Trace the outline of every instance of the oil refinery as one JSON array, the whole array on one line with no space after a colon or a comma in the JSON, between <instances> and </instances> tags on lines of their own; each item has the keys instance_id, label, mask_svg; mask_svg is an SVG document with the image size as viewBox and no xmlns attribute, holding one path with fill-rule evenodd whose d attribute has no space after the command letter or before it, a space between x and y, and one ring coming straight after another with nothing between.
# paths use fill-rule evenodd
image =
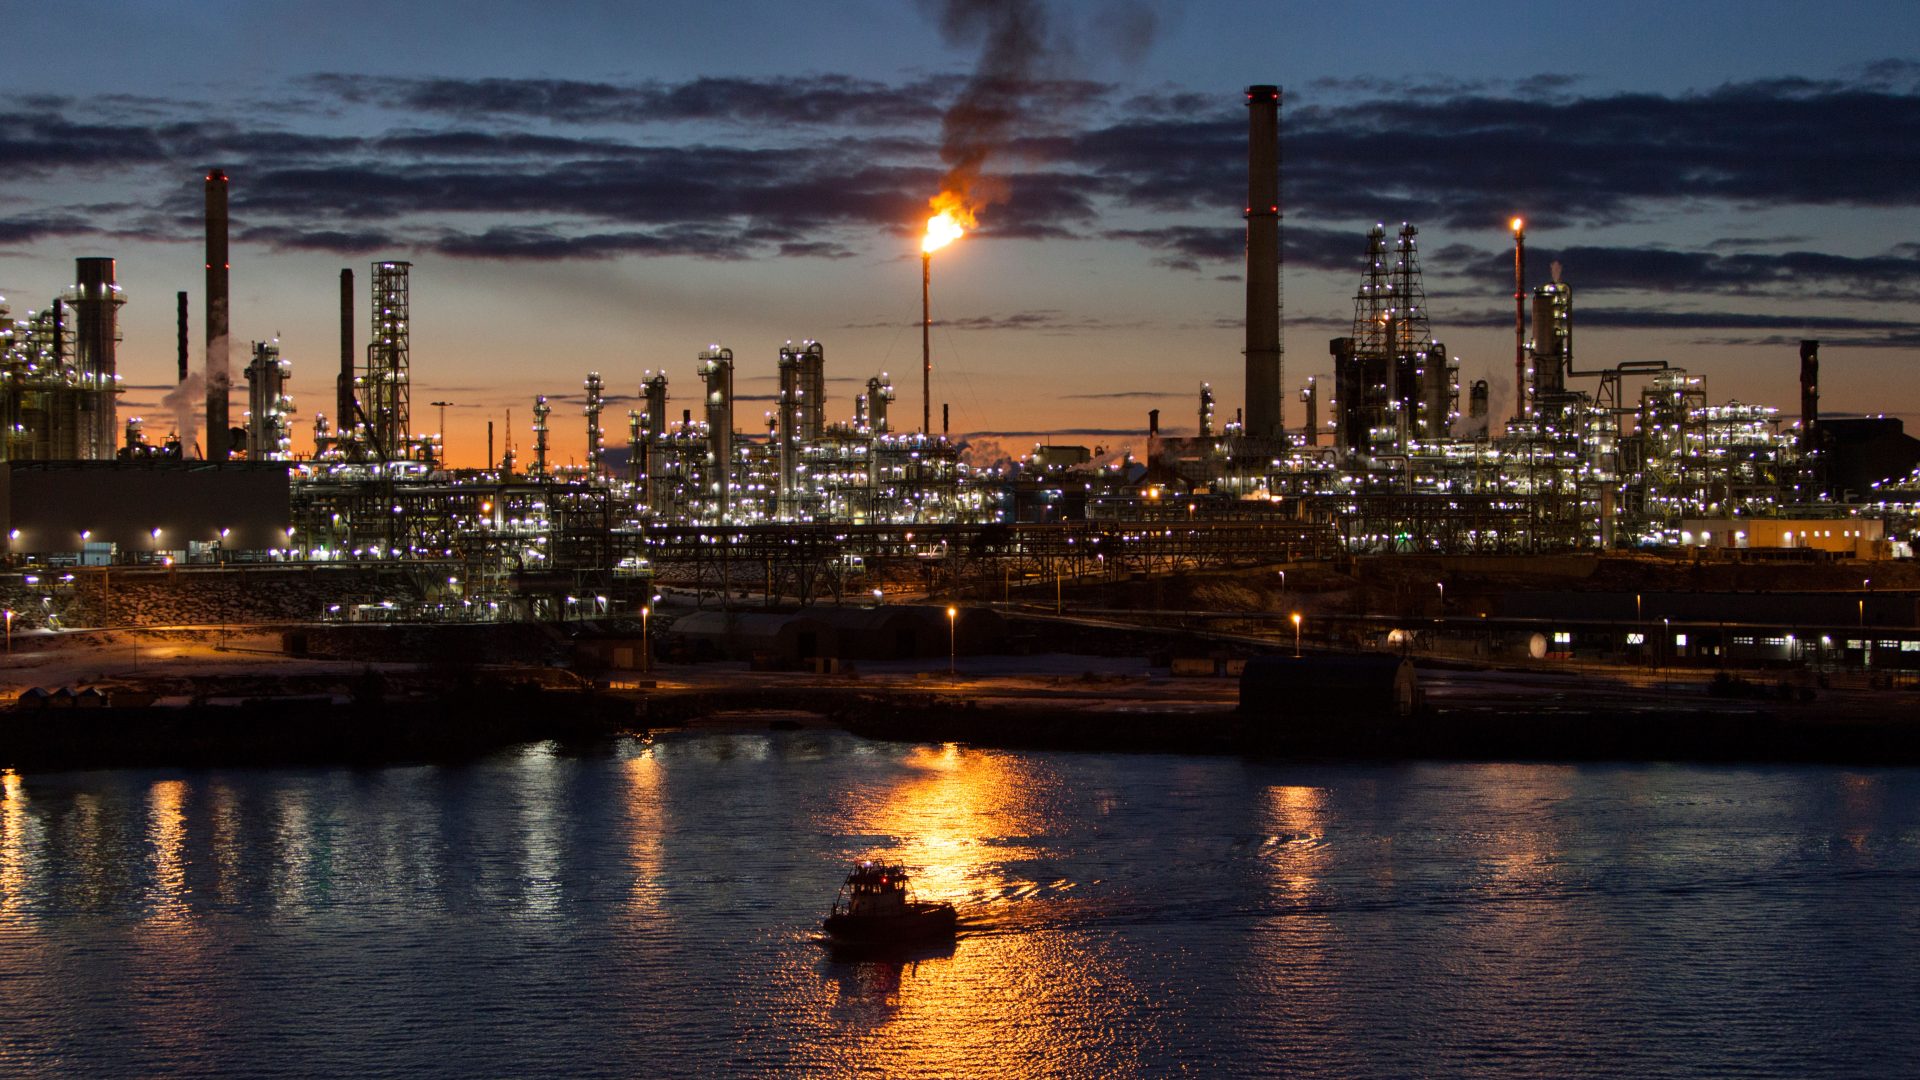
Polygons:
<instances>
[{"instance_id":1,"label":"oil refinery","mask_svg":"<svg viewBox=\"0 0 1920 1080\"><path fill-rule=\"evenodd\" d=\"M1328 342L1333 378L1297 384L1300 421L1286 422L1278 87L1250 86L1243 408L1221 423L1212 386L1196 386L1196 433L1161 435L1158 409L1143 418L1141 455L1047 445L1014 465L978 466L935 412L927 303L933 239L922 257L923 381L919 427L898 424L890 375L872 370L851 402L828 401L827 346L816 340L785 341L752 360L716 343L690 354L681 371L584 372L585 465L556 464L549 437L564 418L545 395L531 402L530 445L517 449L510 420L497 452L490 423L485 469L448 468L438 434L422 434L414 412L410 261L374 261L363 294L351 268L339 271L340 355L330 413L311 416L312 453L294 452L290 362L277 340L250 343L243 423L231 423L227 173L207 171L203 368L190 372L188 294L179 292L179 369L168 434L118 412L118 311L126 302L111 258L77 258L73 284L22 317L0 303L0 506L12 568L288 564L386 567L406 577L405 599L329 608L329 617L524 620L637 609L665 585L791 604L889 594L999 597L1022 585L1358 555L1733 551L1867 560L1908 555L1920 446L1893 419L1821 416L1818 341L1799 345L1800 408L1712 401L1704 378L1666 360L1580 366L1573 278L1527 265L1525 221L1512 220L1515 390L1509 415L1493 416L1487 379L1465 385L1424 295L1416 224L1355 230L1352 329ZM741 366L771 368L779 388L764 430L752 429L734 387ZM606 414L608 386L636 386L622 439ZM204 385L205 438L196 438L196 386Z\"/></svg>"}]
</instances>

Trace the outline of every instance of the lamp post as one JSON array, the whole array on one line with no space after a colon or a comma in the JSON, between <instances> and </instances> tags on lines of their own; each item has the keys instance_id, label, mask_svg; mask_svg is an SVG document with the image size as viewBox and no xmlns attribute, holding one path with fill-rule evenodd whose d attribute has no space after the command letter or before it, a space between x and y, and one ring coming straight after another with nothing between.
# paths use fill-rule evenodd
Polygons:
<instances>
[{"instance_id":1,"label":"lamp post","mask_svg":"<svg viewBox=\"0 0 1920 1080\"><path fill-rule=\"evenodd\" d=\"M152 541L151 560L157 563L159 558L158 553L158 547L159 539L162 533L162 528L156 527L150 530L150 534Z\"/></svg>"},{"instance_id":2,"label":"lamp post","mask_svg":"<svg viewBox=\"0 0 1920 1080\"><path fill-rule=\"evenodd\" d=\"M1443 620L1444 617L1445 591L1444 582L1436 582L1439 596L1440 608L1440 615Z\"/></svg>"},{"instance_id":3,"label":"lamp post","mask_svg":"<svg viewBox=\"0 0 1920 1080\"><path fill-rule=\"evenodd\" d=\"M5 610L6 650L9 655L12 651L11 644L11 627L15 612L10 608Z\"/></svg>"},{"instance_id":4,"label":"lamp post","mask_svg":"<svg viewBox=\"0 0 1920 1080\"><path fill-rule=\"evenodd\" d=\"M950 653L949 674L951 678L957 676L957 607L949 606L947 610L950 633Z\"/></svg>"},{"instance_id":5,"label":"lamp post","mask_svg":"<svg viewBox=\"0 0 1920 1080\"><path fill-rule=\"evenodd\" d=\"M650 639L649 635L650 605L643 605L640 612L643 620L642 649L643 674L650 673Z\"/></svg>"},{"instance_id":6,"label":"lamp post","mask_svg":"<svg viewBox=\"0 0 1920 1080\"><path fill-rule=\"evenodd\" d=\"M1286 594L1286 579L1287 575L1285 570L1279 570L1280 588L1283 598Z\"/></svg>"},{"instance_id":7,"label":"lamp post","mask_svg":"<svg viewBox=\"0 0 1920 1080\"><path fill-rule=\"evenodd\" d=\"M429 403L439 410L439 426L440 454L442 467L447 467L447 457L445 441L445 409L455 403L449 401L441 400Z\"/></svg>"},{"instance_id":8,"label":"lamp post","mask_svg":"<svg viewBox=\"0 0 1920 1080\"><path fill-rule=\"evenodd\" d=\"M1295 633L1296 642L1295 657L1296 659L1301 657L1301 636L1302 616L1298 611L1291 614L1291 620Z\"/></svg>"}]
</instances>

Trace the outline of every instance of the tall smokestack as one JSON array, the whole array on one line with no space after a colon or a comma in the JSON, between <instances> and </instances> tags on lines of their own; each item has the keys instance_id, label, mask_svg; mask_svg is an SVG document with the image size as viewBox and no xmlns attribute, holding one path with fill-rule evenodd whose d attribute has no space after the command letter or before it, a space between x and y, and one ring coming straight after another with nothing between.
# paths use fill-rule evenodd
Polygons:
<instances>
[{"instance_id":1,"label":"tall smokestack","mask_svg":"<svg viewBox=\"0 0 1920 1080\"><path fill-rule=\"evenodd\" d=\"M228 177L221 169L211 169L205 179L206 248L206 321L207 461L224 461L228 458L230 429L228 403L230 372L228 343L229 320Z\"/></svg>"},{"instance_id":2,"label":"tall smokestack","mask_svg":"<svg viewBox=\"0 0 1920 1080\"><path fill-rule=\"evenodd\" d=\"M1816 435L1818 410L1819 344L1818 340L1801 340L1800 346L1801 425L1799 448L1804 454L1817 448Z\"/></svg>"},{"instance_id":3,"label":"tall smokestack","mask_svg":"<svg viewBox=\"0 0 1920 1080\"><path fill-rule=\"evenodd\" d=\"M1247 200L1245 358L1246 434L1252 438L1278 440L1283 436L1283 360L1280 333L1280 279L1281 275L1278 118L1281 95L1278 86L1258 85L1247 88L1246 101L1249 112L1249 187Z\"/></svg>"},{"instance_id":4,"label":"tall smokestack","mask_svg":"<svg viewBox=\"0 0 1920 1080\"><path fill-rule=\"evenodd\" d=\"M183 290L177 293L177 318L178 382L185 382L189 374L189 337L188 314L189 302L188 293Z\"/></svg>"},{"instance_id":5,"label":"tall smokestack","mask_svg":"<svg viewBox=\"0 0 1920 1080\"><path fill-rule=\"evenodd\" d=\"M931 396L930 389L931 362L930 357L930 252L922 252L923 267L922 282L923 315L922 326L923 364L923 422L921 432L931 435L930 420Z\"/></svg>"},{"instance_id":6,"label":"tall smokestack","mask_svg":"<svg viewBox=\"0 0 1920 1080\"><path fill-rule=\"evenodd\" d=\"M1516 337L1515 378L1516 398L1514 419L1523 421L1531 415L1532 386L1527 374L1525 327L1526 293L1525 289L1524 220L1516 216L1511 223L1515 243L1514 273L1516 313L1515 330Z\"/></svg>"},{"instance_id":7,"label":"tall smokestack","mask_svg":"<svg viewBox=\"0 0 1920 1080\"><path fill-rule=\"evenodd\" d=\"M119 336L116 313L124 300L116 282L115 262L112 258L85 257L76 259L75 313L77 324L75 361L85 386L82 408L85 412L79 457L92 460L111 459L115 454L119 432L116 403L117 387L116 347Z\"/></svg>"},{"instance_id":8,"label":"tall smokestack","mask_svg":"<svg viewBox=\"0 0 1920 1080\"><path fill-rule=\"evenodd\" d=\"M337 378L336 411L338 430L350 431L355 427L354 390L355 356L354 343L354 301L353 272L349 267L340 270L340 366Z\"/></svg>"}]
</instances>

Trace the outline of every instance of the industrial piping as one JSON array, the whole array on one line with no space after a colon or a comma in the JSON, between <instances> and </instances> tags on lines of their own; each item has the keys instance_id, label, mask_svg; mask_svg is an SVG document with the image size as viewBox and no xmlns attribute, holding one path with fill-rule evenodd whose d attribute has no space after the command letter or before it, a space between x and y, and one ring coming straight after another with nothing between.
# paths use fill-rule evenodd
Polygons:
<instances>
[{"instance_id":1,"label":"industrial piping","mask_svg":"<svg viewBox=\"0 0 1920 1080\"><path fill-rule=\"evenodd\" d=\"M1245 356L1246 434L1252 438L1278 440L1283 436L1283 357L1280 336L1280 278L1281 274L1278 117L1281 95L1278 86L1258 85L1247 87L1246 102L1249 112L1249 186L1247 202Z\"/></svg>"}]
</instances>

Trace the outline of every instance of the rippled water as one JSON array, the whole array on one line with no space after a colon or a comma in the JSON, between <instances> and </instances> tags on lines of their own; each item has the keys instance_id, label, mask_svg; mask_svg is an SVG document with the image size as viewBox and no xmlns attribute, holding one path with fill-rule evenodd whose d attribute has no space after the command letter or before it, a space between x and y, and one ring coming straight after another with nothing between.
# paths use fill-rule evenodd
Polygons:
<instances>
[{"instance_id":1,"label":"rippled water","mask_svg":"<svg viewBox=\"0 0 1920 1080\"><path fill-rule=\"evenodd\" d=\"M601 756L563 757L544 747L464 767L6 776L0 806L0 1073L444 1074L1213 1075L1912 1075L1920 1037L1920 771L1509 766L1308 767L1169 757L1020 753L870 744L836 733L686 735ZM848 859L881 852L917 868L920 893L958 902L968 927L953 951L857 963L833 958L813 937Z\"/></svg>"}]
</instances>

